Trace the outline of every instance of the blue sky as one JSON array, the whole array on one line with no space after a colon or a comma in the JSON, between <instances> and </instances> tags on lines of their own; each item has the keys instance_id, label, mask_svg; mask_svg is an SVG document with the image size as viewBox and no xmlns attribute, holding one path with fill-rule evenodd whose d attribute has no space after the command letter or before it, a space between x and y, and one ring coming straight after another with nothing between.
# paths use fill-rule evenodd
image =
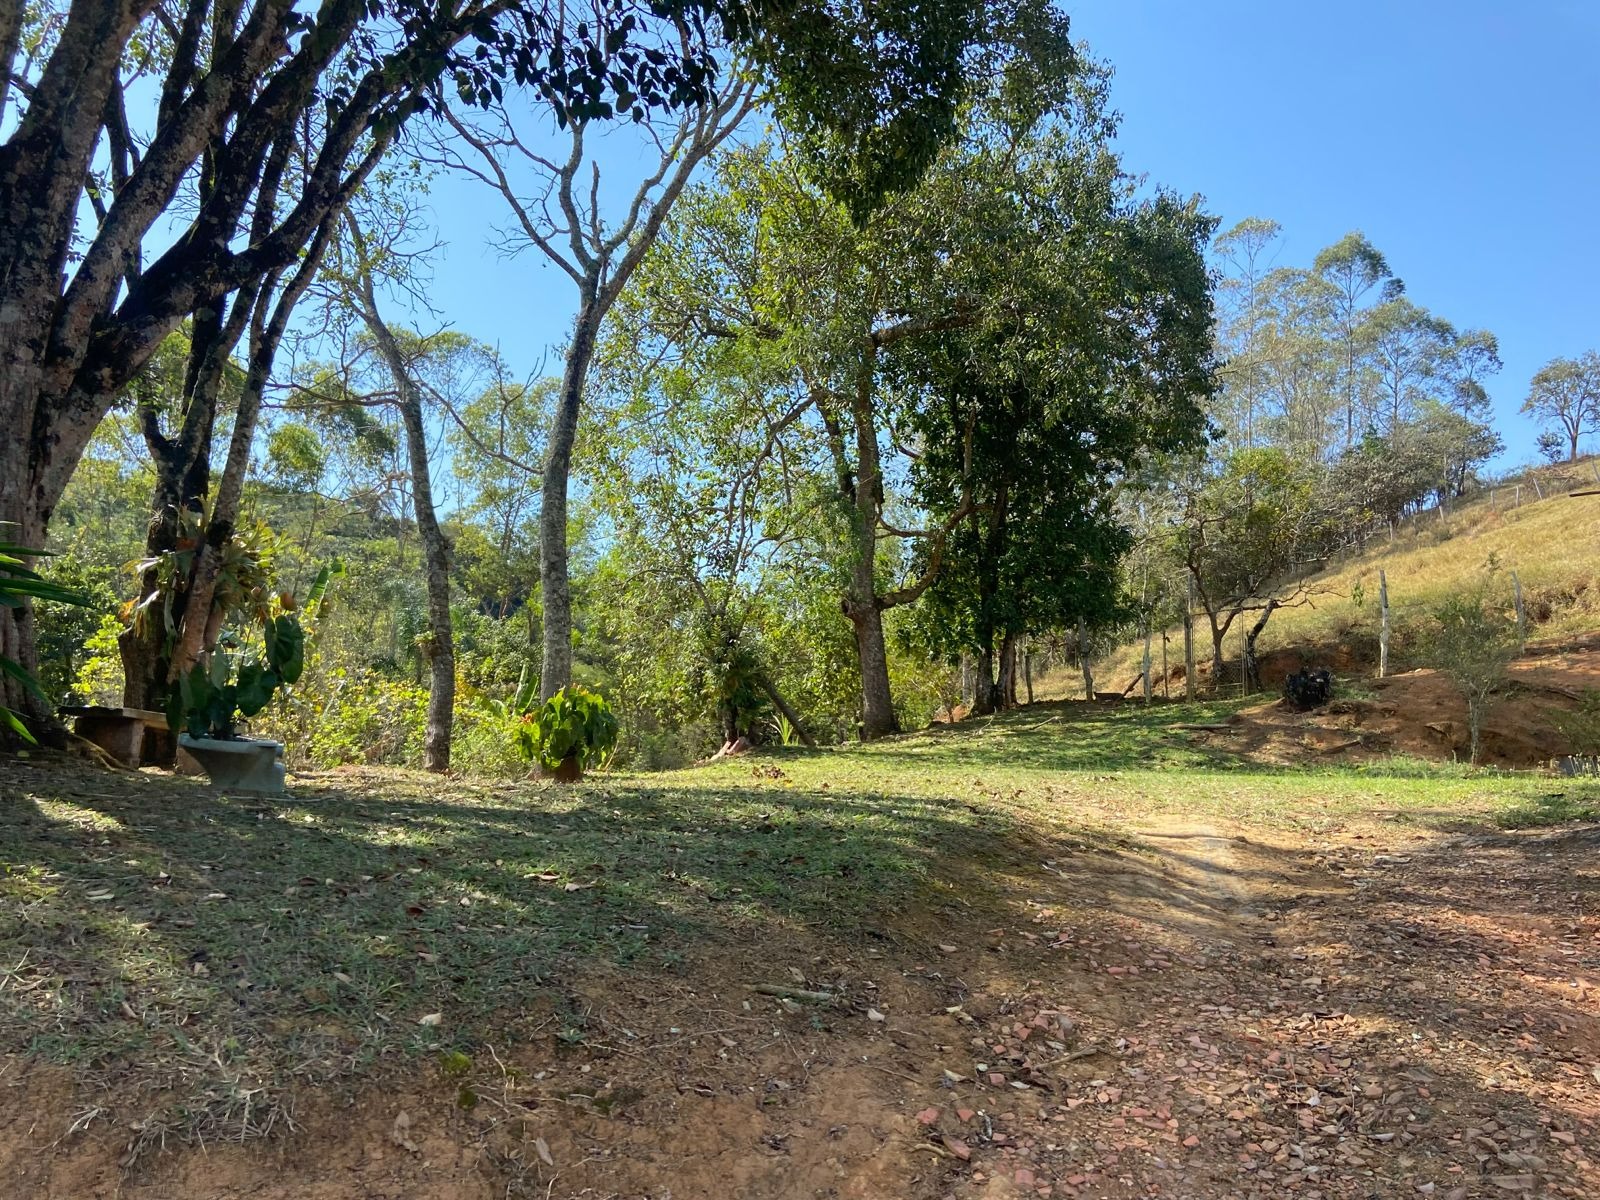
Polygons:
<instances>
[{"instance_id":1,"label":"blue sky","mask_svg":"<svg viewBox=\"0 0 1600 1200\"><path fill-rule=\"evenodd\" d=\"M1413 299L1463 327L1486 327L1498 335L1506 369L1489 383L1510 464L1532 458L1534 431L1518 412L1531 374L1552 357L1600 347L1600 124L1600 6L1553 0L1525 4L1417 2L1306 4L1206 0L1065 0L1076 34L1115 68L1113 102L1124 118L1119 143L1127 168L1182 193L1200 193L1225 227L1248 215L1273 218L1286 230L1281 262L1307 265L1317 249L1359 228L1384 252ZM499 345L519 372L556 364L572 306L569 281L534 255L506 261L484 245L485 222L500 219L492 196L460 181L439 181L433 201L447 247L436 267L434 306L459 329Z\"/></svg>"}]
</instances>

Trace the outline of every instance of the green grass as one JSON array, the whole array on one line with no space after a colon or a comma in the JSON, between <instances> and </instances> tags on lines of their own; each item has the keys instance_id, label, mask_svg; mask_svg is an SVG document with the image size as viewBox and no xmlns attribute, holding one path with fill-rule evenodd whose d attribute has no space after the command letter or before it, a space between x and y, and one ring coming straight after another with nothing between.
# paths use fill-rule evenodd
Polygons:
<instances>
[{"instance_id":1,"label":"green grass","mask_svg":"<svg viewBox=\"0 0 1600 1200\"><path fill-rule=\"evenodd\" d=\"M491 1036L514 1036L553 1015L571 1023L569 985L596 961L644 973L681 971L722 949L757 947L777 934L849 941L896 938L919 909L984 898L985 880L1035 856L1041 839L1100 845L1123 838L1123 824L1163 812L1271 826L1318 828L1377 816L1428 827L1595 816L1600 794L1595 783L1471 772L1410 762L1355 769L1266 768L1195 746L1173 723L1216 721L1230 704L1088 711L1058 704L846 750L779 750L673 774L599 778L576 788L452 782L402 772L317 776L278 801L220 799L196 784L0 762L0 1047L69 1065L150 1105L148 1128L181 1136L252 1136L271 1126L278 1096L296 1080L350 1081L386 1063L475 1049Z\"/></svg>"}]
</instances>

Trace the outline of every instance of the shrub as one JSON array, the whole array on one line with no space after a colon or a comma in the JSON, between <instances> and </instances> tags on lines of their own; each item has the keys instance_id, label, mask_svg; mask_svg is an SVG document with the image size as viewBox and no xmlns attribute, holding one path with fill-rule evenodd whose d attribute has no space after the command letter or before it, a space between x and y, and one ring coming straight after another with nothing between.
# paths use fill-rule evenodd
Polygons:
<instances>
[{"instance_id":1,"label":"shrub","mask_svg":"<svg viewBox=\"0 0 1600 1200\"><path fill-rule=\"evenodd\" d=\"M516 735L517 744L525 759L535 762L548 773L577 772L604 762L616 745L619 725L607 702L597 694L575 684L559 691L536 710L524 713Z\"/></svg>"},{"instance_id":2,"label":"shrub","mask_svg":"<svg viewBox=\"0 0 1600 1200\"><path fill-rule=\"evenodd\" d=\"M264 625L265 655L242 658L235 669L234 658L220 646L213 652L209 663L197 663L179 679L180 686L170 694L167 714L169 727L195 738L232 739L240 719L255 716L265 708L279 688L299 681L304 668L305 633L295 618L284 613Z\"/></svg>"},{"instance_id":3,"label":"shrub","mask_svg":"<svg viewBox=\"0 0 1600 1200\"><path fill-rule=\"evenodd\" d=\"M1470 762L1475 765L1479 762L1482 725L1496 689L1504 682L1509 664L1518 652L1517 626L1489 604L1487 580L1472 591L1454 596L1434 611L1434 626L1426 642L1434 665L1453 679L1467 704L1470 735Z\"/></svg>"}]
</instances>

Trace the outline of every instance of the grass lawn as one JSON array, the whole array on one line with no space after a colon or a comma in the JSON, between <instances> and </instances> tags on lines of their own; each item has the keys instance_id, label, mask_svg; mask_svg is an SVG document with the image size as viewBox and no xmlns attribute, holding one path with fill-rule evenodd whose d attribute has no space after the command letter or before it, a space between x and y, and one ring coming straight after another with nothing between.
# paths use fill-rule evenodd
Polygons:
<instances>
[{"instance_id":1,"label":"grass lawn","mask_svg":"<svg viewBox=\"0 0 1600 1200\"><path fill-rule=\"evenodd\" d=\"M1464 771L1404 761L1369 769L1270 770L1191 746L1176 723L1215 721L1229 705L1083 710L1044 704L999 719L943 727L860 749L766 752L674 774L600 777L575 788L470 783L399 772L347 771L300 777L285 800L219 798L193 780L101 773L70 762L0 761L0 1050L74 1067L87 1082L141 1098L151 1139L260 1135L273 1129L281 1093L297 1081L335 1083L364 1077L384 1064L471 1050L539 1015L576 1043L586 1038L580 1013L564 1007L565 983L593 963L668 975L723 947L756 945L780 927L853 942L892 936L920 910L981 887L986 874L1048 843L1117 844L1126 822L1169 813L1307 830L1378 818L1434 828L1594 817L1600 809L1596 783Z\"/></svg>"}]
</instances>

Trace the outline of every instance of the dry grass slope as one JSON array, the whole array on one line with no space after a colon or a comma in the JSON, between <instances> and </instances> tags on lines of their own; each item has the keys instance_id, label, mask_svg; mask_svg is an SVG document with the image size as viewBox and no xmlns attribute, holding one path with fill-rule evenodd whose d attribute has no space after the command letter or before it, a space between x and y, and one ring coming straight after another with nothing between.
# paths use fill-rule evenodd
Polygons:
<instances>
[{"instance_id":1,"label":"dry grass slope","mask_svg":"<svg viewBox=\"0 0 1600 1200\"><path fill-rule=\"evenodd\" d=\"M1574 495L1545 485L1545 499L1536 499L1532 485L1523 485L1518 506L1514 487L1504 487L1442 516L1431 511L1407 525L1391 543L1386 538L1335 564L1312 580L1314 595L1309 603L1277 612L1259 642L1262 654L1286 648L1346 646L1365 659L1375 653L1379 626L1379 570L1387 574L1392 624L1391 661L1396 669L1426 665L1420 642L1434 609L1451 594L1475 584L1489 563L1497 564L1496 589L1511 610L1511 571L1520 579L1531 624L1532 639L1559 638L1600 627L1600 495ZM1142 647L1130 643L1096 666L1097 686L1121 688L1139 674ZM1041 698L1075 697L1081 693L1081 678L1071 669L1054 673L1039 691ZM1169 662L1182 665L1182 629L1170 629ZM1229 639L1228 656L1236 671L1243 631L1237 621ZM1197 653L1203 664L1210 650L1203 626L1197 629Z\"/></svg>"}]
</instances>

